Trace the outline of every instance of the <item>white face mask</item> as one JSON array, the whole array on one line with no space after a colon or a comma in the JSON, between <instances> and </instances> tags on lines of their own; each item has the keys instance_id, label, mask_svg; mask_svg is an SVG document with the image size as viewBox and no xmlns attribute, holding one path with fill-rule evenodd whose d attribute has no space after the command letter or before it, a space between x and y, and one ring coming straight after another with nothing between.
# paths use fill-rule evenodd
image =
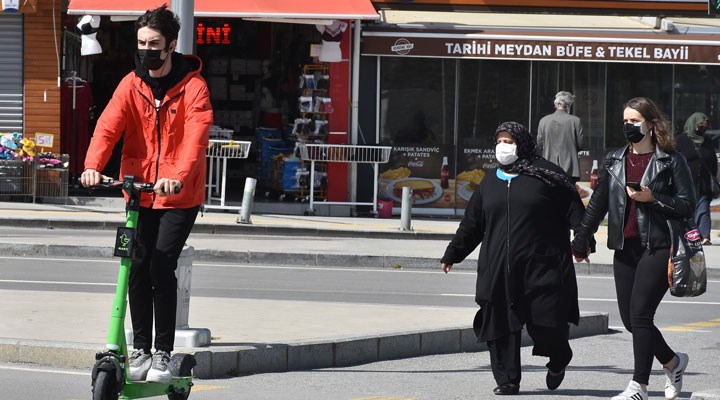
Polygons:
<instances>
[{"instance_id":1,"label":"white face mask","mask_svg":"<svg viewBox=\"0 0 720 400\"><path fill-rule=\"evenodd\" d=\"M517 145L515 144L505 143L501 142L501 143L496 144L496 158L500 164L505 165L509 165L515 162L519 158L516 154Z\"/></svg>"}]
</instances>

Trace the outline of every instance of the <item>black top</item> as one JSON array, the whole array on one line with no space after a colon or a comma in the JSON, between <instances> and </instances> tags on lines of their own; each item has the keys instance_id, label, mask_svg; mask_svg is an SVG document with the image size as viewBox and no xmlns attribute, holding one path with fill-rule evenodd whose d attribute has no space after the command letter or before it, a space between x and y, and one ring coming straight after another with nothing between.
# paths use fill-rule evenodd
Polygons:
<instances>
[{"instance_id":1,"label":"black top","mask_svg":"<svg viewBox=\"0 0 720 400\"><path fill-rule=\"evenodd\" d=\"M686 159L690 168L697 197L704 195L712 196L712 189L710 184L711 174L717 176L718 169L717 164L716 152L711 140L707 137L700 146L696 146L694 142L684 133L676 136L676 150L683 155Z\"/></svg>"}]
</instances>

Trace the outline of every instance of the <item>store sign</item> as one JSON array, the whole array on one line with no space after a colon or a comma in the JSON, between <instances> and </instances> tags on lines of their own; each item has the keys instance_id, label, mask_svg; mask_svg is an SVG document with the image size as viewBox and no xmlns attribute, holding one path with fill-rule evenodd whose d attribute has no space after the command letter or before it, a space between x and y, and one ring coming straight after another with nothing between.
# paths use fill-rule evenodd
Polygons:
<instances>
[{"instance_id":1,"label":"store sign","mask_svg":"<svg viewBox=\"0 0 720 400\"><path fill-rule=\"evenodd\" d=\"M230 38L231 29L228 23L222 25L222 27L216 27L206 26L202 23L198 23L196 27L197 37L196 44L211 44L228 45L231 43Z\"/></svg>"},{"instance_id":2,"label":"store sign","mask_svg":"<svg viewBox=\"0 0 720 400\"><path fill-rule=\"evenodd\" d=\"M567 36L562 37L542 36L543 40L532 40L541 36L518 36L518 39L498 39L490 35L477 35L479 39L449 37L407 36L387 35L369 35L363 38L362 54L367 55L384 55L418 57L441 57L464 58L542 60L669 63L676 64L720 64L720 41L707 39L701 40L685 37L669 40L644 40L632 37L607 39L600 42L600 38L589 39L580 37L568 41Z\"/></svg>"},{"instance_id":3,"label":"store sign","mask_svg":"<svg viewBox=\"0 0 720 400\"><path fill-rule=\"evenodd\" d=\"M18 11L20 7L19 0L2 0L2 11L5 12L16 12Z\"/></svg>"}]
</instances>

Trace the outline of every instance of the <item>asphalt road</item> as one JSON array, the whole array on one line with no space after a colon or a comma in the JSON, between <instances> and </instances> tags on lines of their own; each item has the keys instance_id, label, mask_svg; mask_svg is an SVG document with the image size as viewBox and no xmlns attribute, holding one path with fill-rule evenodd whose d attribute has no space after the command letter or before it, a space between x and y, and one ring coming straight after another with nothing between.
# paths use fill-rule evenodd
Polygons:
<instances>
[{"instance_id":1,"label":"asphalt road","mask_svg":"<svg viewBox=\"0 0 720 400\"><path fill-rule=\"evenodd\" d=\"M494 385L486 352L432 356L374 363L352 367L248 376L218 380L198 380L190 399L267 399L362 400L489 399ZM475 277L473 273L454 271L446 275L439 271L265 266L194 263L192 296L393 304L436 305L464 307L472 306ZM613 334L577 339L572 342L575 358L561 390L551 393L544 389L545 359L531 356L529 347L523 349L524 375L522 386L524 393L540 400L567 397L575 400L608 398L622 390L632 374L631 335L619 329ZM691 366L686 385L691 390L711 389L716 386L717 357L720 353L720 283L712 280L707 294L695 299L666 298L656 317L657 324L675 347L691 354ZM117 264L116 260L25 258L1 257L0 262L0 289L27 290L61 293L67 291L113 293ZM0 368L0 398L24 400L56 399L75 400L90 398L89 370L65 370L28 365L2 364ZM619 328L612 278L600 276L578 277L582 310L610 312L610 326ZM663 375L656 364L651 381L651 397L662 398ZM682 398L690 398L689 390Z\"/></svg>"},{"instance_id":2,"label":"asphalt road","mask_svg":"<svg viewBox=\"0 0 720 400\"><path fill-rule=\"evenodd\" d=\"M395 270L289 266L263 266L199 263L193 263L192 297L216 297L387 304L472 307L475 281L475 273L454 271L447 274L437 271L399 269ZM96 293L113 293L117 267L117 260L29 258L0 257L0 289L16 290L89 292ZM707 293L697 298L676 298L667 294L656 316L656 324L660 327L687 327L720 317L720 282L710 281ZM615 299L614 283L610 276L578 276L581 311L609 312L611 327L621 327Z\"/></svg>"}]
</instances>

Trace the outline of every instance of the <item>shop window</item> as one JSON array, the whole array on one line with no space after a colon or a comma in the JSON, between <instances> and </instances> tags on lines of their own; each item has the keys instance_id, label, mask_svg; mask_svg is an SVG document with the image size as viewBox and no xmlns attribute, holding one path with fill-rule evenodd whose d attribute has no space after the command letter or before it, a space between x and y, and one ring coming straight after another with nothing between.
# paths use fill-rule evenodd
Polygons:
<instances>
[{"instance_id":1,"label":"shop window","mask_svg":"<svg viewBox=\"0 0 720 400\"><path fill-rule=\"evenodd\" d=\"M528 125L529 105L527 99L527 94L529 90L530 62L515 62L488 60L461 60L459 69L458 134L460 144L484 145L493 141L495 130L499 124L505 121L514 121Z\"/></svg>"},{"instance_id":2,"label":"shop window","mask_svg":"<svg viewBox=\"0 0 720 400\"><path fill-rule=\"evenodd\" d=\"M588 181L593 160L601 160L605 153L605 132L606 114L605 81L606 64L600 63L565 62L534 62L533 67L533 105L531 119L531 132L536 133L540 119L544 116L555 112L554 103L555 95L560 91L569 91L575 95L575 101L570 112L580 118L583 128L583 148L579 153L581 181Z\"/></svg>"},{"instance_id":3,"label":"shop window","mask_svg":"<svg viewBox=\"0 0 720 400\"><path fill-rule=\"evenodd\" d=\"M675 135L683 132L685 122L690 115L696 112L701 112L707 115L709 119L708 133L715 135L715 131L720 135L720 115L718 109L720 98L720 67L703 65L677 65L675 71L674 94L674 105L673 116Z\"/></svg>"},{"instance_id":4,"label":"shop window","mask_svg":"<svg viewBox=\"0 0 720 400\"><path fill-rule=\"evenodd\" d=\"M455 60L422 58L395 58L383 57L381 61L380 134L381 143L406 143L432 145L453 144L454 139Z\"/></svg>"},{"instance_id":5,"label":"shop window","mask_svg":"<svg viewBox=\"0 0 720 400\"><path fill-rule=\"evenodd\" d=\"M232 130L236 137L253 136L255 128L262 127L282 129L290 125L298 115L298 84L302 65L312 62L309 45L320 42L320 35L314 26L302 24L268 23L229 18L198 18L196 25L196 43L197 55L204 61L203 75L207 81L214 113L214 123L220 127Z\"/></svg>"}]
</instances>

